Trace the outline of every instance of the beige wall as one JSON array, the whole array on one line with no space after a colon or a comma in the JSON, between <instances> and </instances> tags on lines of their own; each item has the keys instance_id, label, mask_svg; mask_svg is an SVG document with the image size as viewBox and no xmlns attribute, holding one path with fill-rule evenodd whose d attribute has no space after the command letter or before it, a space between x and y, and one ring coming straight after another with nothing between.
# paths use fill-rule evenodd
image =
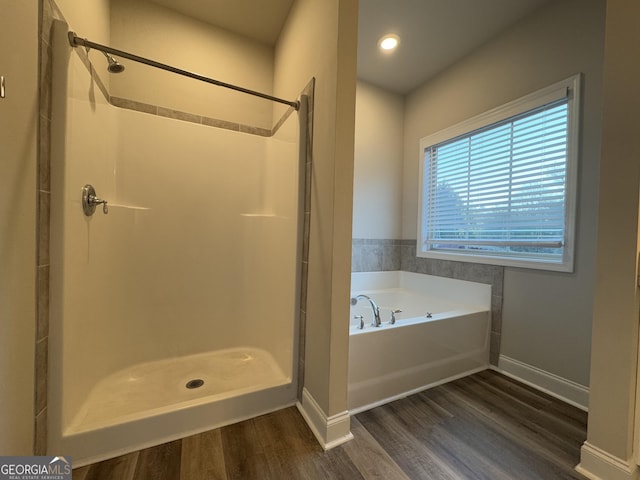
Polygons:
<instances>
[{"instance_id":1,"label":"beige wall","mask_svg":"<svg viewBox=\"0 0 640 480\"><path fill-rule=\"evenodd\" d=\"M83 38L87 38L95 42L108 45L110 42L109 22L110 18L110 0L54 0L61 11L71 30L75 31L77 35Z\"/></svg>"},{"instance_id":2,"label":"beige wall","mask_svg":"<svg viewBox=\"0 0 640 480\"><path fill-rule=\"evenodd\" d=\"M388 92L365 82L358 81L356 93L356 116L353 213L353 238L380 239L394 239L401 238L402 222L402 169L404 110L404 96Z\"/></svg>"},{"instance_id":3,"label":"beige wall","mask_svg":"<svg viewBox=\"0 0 640 480\"><path fill-rule=\"evenodd\" d=\"M640 75L640 63L629 60L628 53L640 50L640 32L637 27L637 20L640 16L640 3L621 0L607 0L606 46L605 54L602 157L600 171L600 189L596 284L594 305L590 409L587 442L624 461L631 457L634 419L634 400L636 393L636 360L638 348L638 332L639 298L637 282L638 194L640 186L640 137L638 129L637 113L640 108L640 97L637 92L637 79Z\"/></svg>"},{"instance_id":4,"label":"beige wall","mask_svg":"<svg viewBox=\"0 0 640 480\"><path fill-rule=\"evenodd\" d=\"M595 252L597 189L600 135L601 82L603 50L604 0L564 0L553 2L520 22L408 96L406 103L404 164L403 238L416 239L417 182L420 138L575 74L583 72L582 133L580 153L576 264L574 273L566 274L511 268L505 268L501 354L583 385L588 385L591 320L591 305L595 273L594 256Z\"/></svg>"},{"instance_id":5,"label":"beige wall","mask_svg":"<svg viewBox=\"0 0 640 480\"><path fill-rule=\"evenodd\" d=\"M145 0L111 0L111 46L144 57L221 81L264 93L271 94L273 87L273 51L272 47L183 15ZM167 72L124 59L121 63L126 66L125 72L111 76L112 95L194 114L270 129L272 125L273 102ZM92 52L91 56L97 68L106 68L106 61L99 52Z\"/></svg>"},{"instance_id":6,"label":"beige wall","mask_svg":"<svg viewBox=\"0 0 640 480\"><path fill-rule=\"evenodd\" d=\"M305 386L328 416L347 410L348 324L351 242L354 122L357 16L357 0L298 0L293 6L276 47L275 62L274 91L276 95L286 97L297 96L312 77L316 78L314 122L313 166L308 294L306 322Z\"/></svg>"},{"instance_id":7,"label":"beige wall","mask_svg":"<svg viewBox=\"0 0 640 480\"><path fill-rule=\"evenodd\" d=\"M4 2L0 30L0 74L6 77L6 98L0 100L0 264L2 268L0 279L0 387L0 454L5 455L30 455L33 451L34 399L35 286L36 260L35 256L36 220L36 135L38 107L37 79L38 75L38 10L37 1L25 2Z\"/></svg>"}]
</instances>

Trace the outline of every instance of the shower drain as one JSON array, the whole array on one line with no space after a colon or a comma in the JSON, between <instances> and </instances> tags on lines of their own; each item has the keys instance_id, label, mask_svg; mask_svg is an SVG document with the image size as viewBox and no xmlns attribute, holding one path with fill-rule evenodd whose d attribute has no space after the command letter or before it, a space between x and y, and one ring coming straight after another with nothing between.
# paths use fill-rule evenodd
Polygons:
<instances>
[{"instance_id":1,"label":"shower drain","mask_svg":"<svg viewBox=\"0 0 640 480\"><path fill-rule=\"evenodd\" d=\"M187 389L194 389L203 386L204 382L204 380L200 379L195 379L188 381L185 385Z\"/></svg>"}]
</instances>

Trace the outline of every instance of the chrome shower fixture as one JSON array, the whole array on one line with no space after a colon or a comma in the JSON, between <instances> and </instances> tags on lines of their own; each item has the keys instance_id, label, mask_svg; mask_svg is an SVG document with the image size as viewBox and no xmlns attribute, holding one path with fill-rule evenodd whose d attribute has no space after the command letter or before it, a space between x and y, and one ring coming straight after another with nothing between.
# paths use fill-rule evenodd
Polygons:
<instances>
[{"instance_id":1,"label":"chrome shower fixture","mask_svg":"<svg viewBox=\"0 0 640 480\"><path fill-rule=\"evenodd\" d=\"M111 73L120 73L124 71L125 67L117 61L114 57L103 51L102 53L104 54L108 61L108 65L107 70Z\"/></svg>"},{"instance_id":2,"label":"chrome shower fixture","mask_svg":"<svg viewBox=\"0 0 640 480\"><path fill-rule=\"evenodd\" d=\"M85 38L78 37L75 32L69 31L67 35L69 42L72 47L83 47L88 50L93 48L99 50L104 53L109 62L108 71L112 73L121 73L125 67L121 65L107 53L112 53L120 57L167 71L211 84L230 89L294 107L296 111L300 109L300 101L290 101L270 95L227 83L207 77L143 57L127 52L93 42Z\"/></svg>"}]
</instances>

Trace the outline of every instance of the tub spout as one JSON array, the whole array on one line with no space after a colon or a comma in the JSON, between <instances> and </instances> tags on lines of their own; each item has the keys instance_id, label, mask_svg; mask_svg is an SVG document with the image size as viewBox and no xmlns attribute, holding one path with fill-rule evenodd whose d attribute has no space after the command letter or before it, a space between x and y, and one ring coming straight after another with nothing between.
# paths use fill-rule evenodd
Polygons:
<instances>
[{"instance_id":1,"label":"tub spout","mask_svg":"<svg viewBox=\"0 0 640 480\"><path fill-rule=\"evenodd\" d=\"M370 304L373 313L372 326L379 327L381 324L380 315L380 311L379 307L375 302L375 301L368 296L363 294L361 294L352 299L351 302L353 304L357 303L357 299L366 299ZM355 298L355 302L353 301Z\"/></svg>"}]
</instances>

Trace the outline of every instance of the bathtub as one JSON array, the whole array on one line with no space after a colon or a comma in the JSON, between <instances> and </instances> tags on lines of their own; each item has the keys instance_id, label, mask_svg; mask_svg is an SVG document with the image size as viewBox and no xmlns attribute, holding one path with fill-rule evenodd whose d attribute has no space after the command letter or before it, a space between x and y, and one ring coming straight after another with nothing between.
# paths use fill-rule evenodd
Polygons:
<instances>
[{"instance_id":1,"label":"bathtub","mask_svg":"<svg viewBox=\"0 0 640 480\"><path fill-rule=\"evenodd\" d=\"M486 369L489 363L491 286L477 283L406 272L390 272L352 273L351 297L363 294L372 298L380 308L381 326L372 326L373 313L369 302L362 298L350 308L348 402L350 413L354 414L442 383ZM398 311L395 324L391 324L391 311ZM363 315L364 327L360 328L360 319L353 318Z\"/></svg>"}]
</instances>

